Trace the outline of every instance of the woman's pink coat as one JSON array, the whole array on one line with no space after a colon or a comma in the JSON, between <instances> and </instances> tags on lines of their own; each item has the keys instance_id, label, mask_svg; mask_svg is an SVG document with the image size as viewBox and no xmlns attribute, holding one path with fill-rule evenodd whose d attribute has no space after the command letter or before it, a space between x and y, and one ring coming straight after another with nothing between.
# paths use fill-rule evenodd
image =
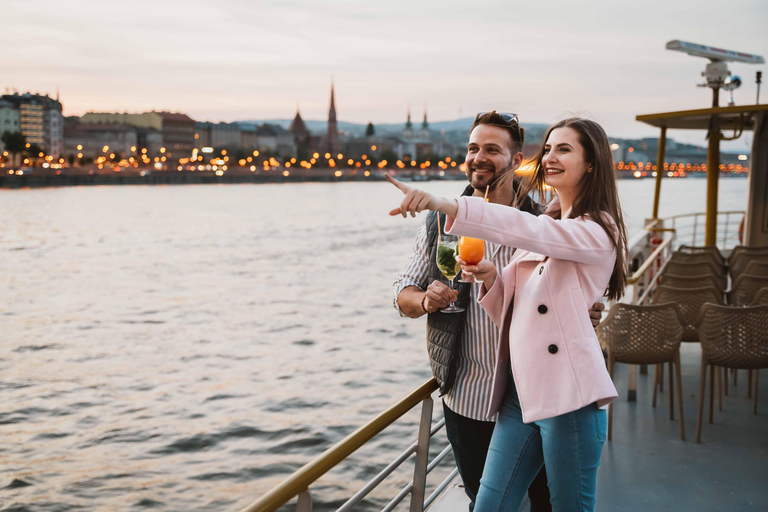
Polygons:
<instances>
[{"instance_id":1,"label":"woman's pink coat","mask_svg":"<svg viewBox=\"0 0 768 512\"><path fill-rule=\"evenodd\" d=\"M600 225L586 217L559 220L543 215L538 217L507 206L485 203L482 198L463 197L458 200L458 214L446 222L446 232L474 237L517 248L515 255L489 290L480 292L480 303L494 323L501 328L491 399L487 413L489 419L499 410L506 392L511 364L523 416L523 421L527 423L564 414L595 403L602 408L617 397L617 392L608 374L600 346L589 317L588 305L599 302L605 293L614 267L616 255L612 241Z\"/></svg>"}]
</instances>

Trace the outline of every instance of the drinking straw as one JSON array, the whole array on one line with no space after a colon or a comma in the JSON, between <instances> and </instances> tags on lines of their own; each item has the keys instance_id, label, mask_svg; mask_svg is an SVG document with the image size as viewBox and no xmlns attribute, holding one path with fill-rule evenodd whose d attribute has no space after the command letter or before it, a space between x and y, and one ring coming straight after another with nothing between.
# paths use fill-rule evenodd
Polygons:
<instances>
[{"instance_id":1,"label":"drinking straw","mask_svg":"<svg viewBox=\"0 0 768 512\"><path fill-rule=\"evenodd\" d=\"M486 203L489 202L488 197L488 196L490 185L487 185L485 193L484 199Z\"/></svg>"},{"instance_id":2,"label":"drinking straw","mask_svg":"<svg viewBox=\"0 0 768 512\"><path fill-rule=\"evenodd\" d=\"M440 215L438 211L437 215L438 233L438 245L442 244L441 243L441 232Z\"/></svg>"}]
</instances>

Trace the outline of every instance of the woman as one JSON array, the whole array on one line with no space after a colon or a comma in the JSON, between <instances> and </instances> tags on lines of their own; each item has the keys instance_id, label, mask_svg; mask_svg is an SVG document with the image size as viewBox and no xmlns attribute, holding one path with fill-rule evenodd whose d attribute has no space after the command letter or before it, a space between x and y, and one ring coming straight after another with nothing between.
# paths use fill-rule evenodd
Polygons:
<instances>
[{"instance_id":1,"label":"woman","mask_svg":"<svg viewBox=\"0 0 768 512\"><path fill-rule=\"evenodd\" d=\"M606 293L611 300L621 297L626 280L626 232L619 202L610 146L604 130L594 121L572 117L548 129L531 178L519 194L522 199L534 188L543 199L546 185L554 189L558 198L540 218L511 208L489 204L479 198L463 197L457 200L436 197L388 178L406 194L399 208L392 210L389 215L414 213L428 209L447 214L446 232L475 237L519 248L510 263L499 277L493 265L484 260L476 266L461 265L463 271L483 281L479 302L501 330L489 416L499 412L475 508L476 512L517 511L531 481L545 462L554 511L592 511L595 503L596 472L606 434L606 406L617 396L590 321L587 305L598 301Z\"/></svg>"}]
</instances>

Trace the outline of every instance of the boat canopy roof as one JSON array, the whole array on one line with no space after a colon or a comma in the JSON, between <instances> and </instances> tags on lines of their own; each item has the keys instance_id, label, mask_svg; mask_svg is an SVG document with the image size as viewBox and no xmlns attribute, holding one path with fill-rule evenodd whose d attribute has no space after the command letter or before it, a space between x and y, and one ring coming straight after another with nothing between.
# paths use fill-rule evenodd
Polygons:
<instances>
[{"instance_id":1,"label":"boat canopy roof","mask_svg":"<svg viewBox=\"0 0 768 512\"><path fill-rule=\"evenodd\" d=\"M722 128L726 129L733 128L753 131L756 117L750 114L768 111L768 104L757 104L755 105L730 106L670 112L640 115L636 116L636 120L658 128L681 129L696 129L707 130L710 126L711 115L717 114Z\"/></svg>"}]
</instances>

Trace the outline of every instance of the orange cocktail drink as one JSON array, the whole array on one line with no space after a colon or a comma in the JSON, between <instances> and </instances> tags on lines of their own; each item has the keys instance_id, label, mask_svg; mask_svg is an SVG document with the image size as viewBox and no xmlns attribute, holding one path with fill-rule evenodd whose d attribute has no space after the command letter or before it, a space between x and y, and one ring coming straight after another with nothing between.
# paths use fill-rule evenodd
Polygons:
<instances>
[{"instance_id":1,"label":"orange cocktail drink","mask_svg":"<svg viewBox=\"0 0 768 512\"><path fill-rule=\"evenodd\" d=\"M459 243L459 257L465 262L470 265L476 265L481 262L484 256L485 243L483 240L462 236ZM476 282L473 276L466 278L462 276L461 282Z\"/></svg>"}]
</instances>

